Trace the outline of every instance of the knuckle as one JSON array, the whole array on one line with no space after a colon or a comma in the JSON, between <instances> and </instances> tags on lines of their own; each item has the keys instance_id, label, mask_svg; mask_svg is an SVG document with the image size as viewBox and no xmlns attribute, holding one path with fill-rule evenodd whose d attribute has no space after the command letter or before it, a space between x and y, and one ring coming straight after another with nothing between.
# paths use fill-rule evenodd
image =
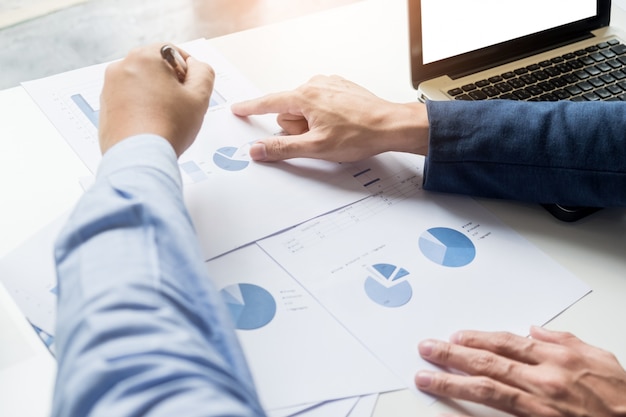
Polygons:
<instances>
[{"instance_id":1,"label":"knuckle","mask_svg":"<svg viewBox=\"0 0 626 417\"><path fill-rule=\"evenodd\" d=\"M472 364L475 371L480 374L490 374L494 368L496 364L496 359L494 355L490 353L486 352L482 352L481 354L477 355Z\"/></svg>"},{"instance_id":2,"label":"knuckle","mask_svg":"<svg viewBox=\"0 0 626 417\"><path fill-rule=\"evenodd\" d=\"M517 336L511 333L507 332L497 332L494 338L494 346L497 351L502 351L513 344L517 343Z\"/></svg>"},{"instance_id":3,"label":"knuckle","mask_svg":"<svg viewBox=\"0 0 626 417\"><path fill-rule=\"evenodd\" d=\"M547 397L557 400L561 399L565 399L569 396L568 381L564 378L560 376L556 375L544 375L539 384Z\"/></svg>"},{"instance_id":4,"label":"knuckle","mask_svg":"<svg viewBox=\"0 0 626 417\"><path fill-rule=\"evenodd\" d=\"M303 107L305 104L309 103L315 99L320 96L321 92L320 86L316 83L308 83L298 88L299 94L293 97L293 101L294 105L299 105Z\"/></svg>"},{"instance_id":5,"label":"knuckle","mask_svg":"<svg viewBox=\"0 0 626 417\"><path fill-rule=\"evenodd\" d=\"M456 387L450 379L444 376L440 377L434 379L435 384L435 388L438 393L448 395L456 392Z\"/></svg>"},{"instance_id":6,"label":"knuckle","mask_svg":"<svg viewBox=\"0 0 626 417\"><path fill-rule=\"evenodd\" d=\"M472 390L473 392L473 397L481 402L486 403L491 403L495 398L497 390L494 381L488 378L484 377L479 377L476 381L475 385Z\"/></svg>"},{"instance_id":7,"label":"knuckle","mask_svg":"<svg viewBox=\"0 0 626 417\"><path fill-rule=\"evenodd\" d=\"M269 143L268 152L271 157L281 158L287 155L287 146L285 140L279 137Z\"/></svg>"},{"instance_id":8,"label":"knuckle","mask_svg":"<svg viewBox=\"0 0 626 417\"><path fill-rule=\"evenodd\" d=\"M584 361L584 357L578 354L578 352L568 349L562 349L559 356L560 362L566 369L576 369L580 367Z\"/></svg>"},{"instance_id":9,"label":"knuckle","mask_svg":"<svg viewBox=\"0 0 626 417\"><path fill-rule=\"evenodd\" d=\"M451 345L447 343L435 343L433 350L433 355L439 363L445 364L449 362L453 356L451 349Z\"/></svg>"},{"instance_id":10,"label":"knuckle","mask_svg":"<svg viewBox=\"0 0 626 417\"><path fill-rule=\"evenodd\" d=\"M429 387L428 387L427 391L437 395L448 396L455 396L458 391L458 387L450 378L448 374L442 373L437 373L432 376L432 380Z\"/></svg>"}]
</instances>

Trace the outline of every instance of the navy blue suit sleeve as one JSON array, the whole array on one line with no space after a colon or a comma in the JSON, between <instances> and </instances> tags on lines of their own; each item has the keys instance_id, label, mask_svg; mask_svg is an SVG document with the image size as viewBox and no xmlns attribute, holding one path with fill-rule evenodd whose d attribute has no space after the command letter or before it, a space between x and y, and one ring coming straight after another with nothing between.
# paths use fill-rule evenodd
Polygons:
<instances>
[{"instance_id":1,"label":"navy blue suit sleeve","mask_svg":"<svg viewBox=\"0 0 626 417\"><path fill-rule=\"evenodd\" d=\"M626 206L626 103L616 102L522 102L496 100L480 102L463 102L459 101L441 102L427 102L430 125L429 154L426 159L424 185L426 190L457 193L481 197L510 199L530 202L601 207Z\"/></svg>"}]
</instances>

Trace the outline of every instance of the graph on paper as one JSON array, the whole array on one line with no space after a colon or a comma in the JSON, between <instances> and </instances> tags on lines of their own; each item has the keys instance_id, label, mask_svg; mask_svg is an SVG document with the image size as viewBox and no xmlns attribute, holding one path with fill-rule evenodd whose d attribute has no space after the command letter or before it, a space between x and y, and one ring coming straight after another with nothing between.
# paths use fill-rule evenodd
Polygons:
<instances>
[{"instance_id":1,"label":"graph on paper","mask_svg":"<svg viewBox=\"0 0 626 417\"><path fill-rule=\"evenodd\" d=\"M245 143L273 134L273 131L263 131L264 127L255 126L233 118L227 104L251 97L253 89L227 61L207 49L203 40L196 40L184 45L187 51L194 51L197 56L208 55L205 60L213 63L216 74L214 88L211 95L204 125L214 130L204 129L205 134L213 145L213 149L200 148L198 152L188 150L180 158L182 178L184 183L191 183L205 180L215 171L223 172L241 170L249 161L238 160L236 154L228 154L227 145L239 150L242 145L238 141L247 136ZM103 86L105 69L108 64L102 64L23 83L25 88L52 122L71 147L90 170L95 174L101 158L98 140L98 128L100 121L100 96Z\"/></svg>"},{"instance_id":2,"label":"graph on paper","mask_svg":"<svg viewBox=\"0 0 626 417\"><path fill-rule=\"evenodd\" d=\"M460 267L465 266L472 262L476 255L476 250L475 246L467 236L456 230L443 227L436 227L423 232L419 239L419 247L423 255L434 263L447 267Z\"/></svg>"},{"instance_id":3,"label":"graph on paper","mask_svg":"<svg viewBox=\"0 0 626 417\"><path fill-rule=\"evenodd\" d=\"M94 100L93 96L89 97L81 93L70 95L70 100L76 105L78 109L95 128L97 128L99 124L99 113L100 113L98 100ZM221 105L225 103L225 100L219 92L214 90L210 100L209 108Z\"/></svg>"},{"instance_id":4,"label":"graph on paper","mask_svg":"<svg viewBox=\"0 0 626 417\"><path fill-rule=\"evenodd\" d=\"M239 171L243 170L249 166L251 161L249 154L250 145L247 144L239 148L230 146L219 148L213 155L213 162L220 168L226 171Z\"/></svg>"},{"instance_id":5,"label":"graph on paper","mask_svg":"<svg viewBox=\"0 0 626 417\"><path fill-rule=\"evenodd\" d=\"M384 263L380 263L367 268L369 273L364 284L364 289L368 297L377 304L386 307L399 307L408 303L412 296L412 288L410 284L406 279L409 273L406 269L390 264Z\"/></svg>"},{"instance_id":6,"label":"graph on paper","mask_svg":"<svg viewBox=\"0 0 626 417\"><path fill-rule=\"evenodd\" d=\"M388 154L378 156L358 163L346 165L345 168L353 178L360 182L372 196L335 211L294 229L284 244L289 251L294 253L323 242L332 236L342 232L408 199L418 196L422 189L422 170L420 161L413 161Z\"/></svg>"},{"instance_id":7,"label":"graph on paper","mask_svg":"<svg viewBox=\"0 0 626 417\"><path fill-rule=\"evenodd\" d=\"M242 283L228 286L221 290L220 293L225 302L237 329L240 330L253 330L261 328L270 323L276 314L276 302L274 298L267 290L260 286L246 283Z\"/></svg>"}]
</instances>

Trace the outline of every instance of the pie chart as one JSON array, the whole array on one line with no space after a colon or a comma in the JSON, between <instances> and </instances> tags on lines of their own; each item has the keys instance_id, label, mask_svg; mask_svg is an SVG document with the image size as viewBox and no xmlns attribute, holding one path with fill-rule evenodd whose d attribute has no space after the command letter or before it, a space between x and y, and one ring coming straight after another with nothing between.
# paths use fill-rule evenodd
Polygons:
<instances>
[{"instance_id":1,"label":"pie chart","mask_svg":"<svg viewBox=\"0 0 626 417\"><path fill-rule=\"evenodd\" d=\"M412 298L412 288L408 281L404 278L409 275L409 271L391 264L382 263L373 265L370 270L370 275L366 278L364 286L365 292L371 300L380 305L386 307L399 307L405 305Z\"/></svg>"},{"instance_id":2,"label":"pie chart","mask_svg":"<svg viewBox=\"0 0 626 417\"><path fill-rule=\"evenodd\" d=\"M276 303L273 297L268 291L261 287L256 285L245 283L241 283L228 286L222 289L220 293L225 302L237 329L242 330L252 330L261 328L271 322L276 313Z\"/></svg>"},{"instance_id":3,"label":"pie chart","mask_svg":"<svg viewBox=\"0 0 626 417\"><path fill-rule=\"evenodd\" d=\"M462 233L453 229L442 227L428 229L419 237L419 247L424 256L433 262L446 267L460 267L465 266L472 262L476 255L476 248L470 239Z\"/></svg>"},{"instance_id":4,"label":"pie chart","mask_svg":"<svg viewBox=\"0 0 626 417\"><path fill-rule=\"evenodd\" d=\"M230 146L219 148L213 155L213 162L220 168L227 171L240 171L248 167L250 163L250 158L248 154L249 148L249 144L241 148L231 147Z\"/></svg>"}]
</instances>

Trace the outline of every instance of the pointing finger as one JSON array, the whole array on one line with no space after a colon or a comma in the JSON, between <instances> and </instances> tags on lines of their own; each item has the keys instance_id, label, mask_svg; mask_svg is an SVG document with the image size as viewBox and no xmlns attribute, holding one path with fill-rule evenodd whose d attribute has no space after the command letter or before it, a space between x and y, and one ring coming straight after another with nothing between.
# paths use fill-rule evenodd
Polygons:
<instances>
[{"instance_id":1,"label":"pointing finger","mask_svg":"<svg viewBox=\"0 0 626 417\"><path fill-rule=\"evenodd\" d=\"M231 107L231 111L236 115L246 117L244 116L257 115L271 113L287 113L295 115L302 115L301 111L296 104L295 95L293 92L280 92L266 95L258 98L237 103L234 103Z\"/></svg>"}]
</instances>

